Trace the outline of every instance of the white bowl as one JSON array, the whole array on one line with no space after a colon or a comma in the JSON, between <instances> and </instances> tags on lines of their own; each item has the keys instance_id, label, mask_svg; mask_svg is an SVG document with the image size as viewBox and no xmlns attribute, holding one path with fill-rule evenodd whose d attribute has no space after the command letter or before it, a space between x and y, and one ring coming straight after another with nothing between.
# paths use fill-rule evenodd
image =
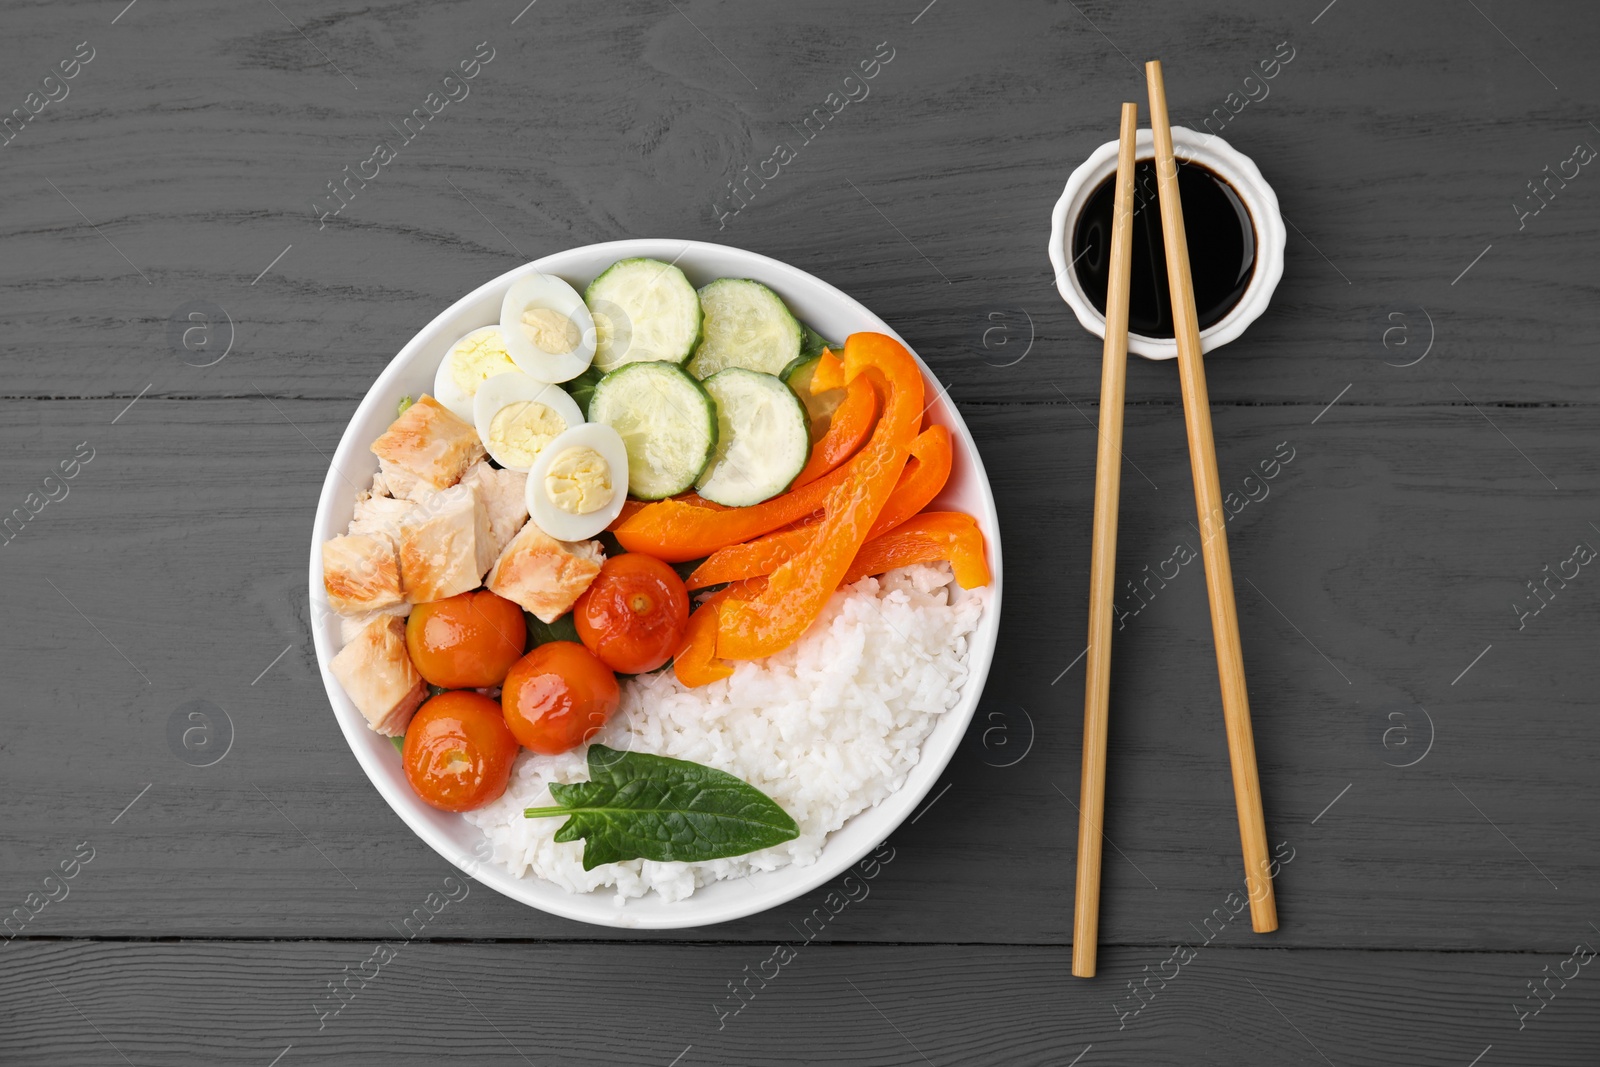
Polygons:
<instances>
[{"instance_id":1,"label":"white bowl","mask_svg":"<svg viewBox=\"0 0 1600 1067\"><path fill-rule=\"evenodd\" d=\"M665 929L698 926L740 918L782 904L831 881L887 838L927 795L954 754L977 707L997 641L1001 598L1001 555L997 512L979 454L959 412L941 395L934 400L929 415L951 429L955 444L953 473L935 505L968 512L978 520L988 545L992 598L971 644L968 678L959 705L939 718L903 788L831 834L817 862L710 884L683 901L666 902L654 893L618 906L610 889L577 895L536 877L517 878L501 867L475 858L484 835L461 816L438 811L421 802L405 779L399 755L389 739L373 733L327 668L339 646L338 619L324 607L321 544L344 531L352 515L356 486L366 488L378 464L368 447L392 421L400 398L430 391L437 366L451 343L469 330L497 322L504 293L518 276L536 270L562 277L581 290L604 268L625 257L649 257L675 262L697 286L723 276L754 278L775 290L803 322L835 341L862 330L899 335L857 301L804 271L764 256L710 243L644 238L592 245L557 253L488 281L437 316L405 345L368 391L343 435L321 493L312 536L309 573L314 645L327 693L346 740L372 783L408 826L443 857L493 889L542 911L586 922L613 927Z\"/></svg>"},{"instance_id":2,"label":"white bowl","mask_svg":"<svg viewBox=\"0 0 1600 1067\"><path fill-rule=\"evenodd\" d=\"M1256 242L1254 270L1244 294L1225 317L1199 333L1203 351L1210 351L1239 337L1265 310L1282 275L1286 232L1276 195L1253 162L1218 137L1177 126L1171 128L1176 159L1202 164L1233 186L1252 218ZM1085 329L1104 339L1105 320L1086 295L1071 263L1069 249L1076 223L1092 193L1116 171L1118 143L1114 140L1100 146L1072 173L1053 211L1049 252L1058 290ZM1129 331L1129 351L1151 359L1172 359L1178 355L1174 338L1155 338ZM1136 160L1154 158L1153 133L1148 129L1139 129L1136 140Z\"/></svg>"}]
</instances>

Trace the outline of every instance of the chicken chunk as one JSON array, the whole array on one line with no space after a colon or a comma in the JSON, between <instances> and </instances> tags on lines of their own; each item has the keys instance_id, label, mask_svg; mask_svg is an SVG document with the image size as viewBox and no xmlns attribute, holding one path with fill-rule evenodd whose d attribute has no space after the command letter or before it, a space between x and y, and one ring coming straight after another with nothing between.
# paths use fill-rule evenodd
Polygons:
<instances>
[{"instance_id":1,"label":"chicken chunk","mask_svg":"<svg viewBox=\"0 0 1600 1067\"><path fill-rule=\"evenodd\" d=\"M484 450L473 426L462 420L430 396L425 395L405 410L371 446L371 451L378 457L385 482L394 495L418 498L412 494L419 488L441 490L455 485L471 464L484 456ZM408 484L404 474L423 484L419 487Z\"/></svg>"},{"instance_id":2,"label":"chicken chunk","mask_svg":"<svg viewBox=\"0 0 1600 1067\"><path fill-rule=\"evenodd\" d=\"M498 558L486 581L489 590L516 603L546 623L551 623L567 612L599 573L605 555L599 542L563 542L550 537L531 521L526 523Z\"/></svg>"},{"instance_id":3,"label":"chicken chunk","mask_svg":"<svg viewBox=\"0 0 1600 1067\"><path fill-rule=\"evenodd\" d=\"M335 615L339 625L341 644L349 644L364 629L373 622L391 616L405 620L409 613L411 606L403 602L394 606L354 615Z\"/></svg>"},{"instance_id":4,"label":"chicken chunk","mask_svg":"<svg viewBox=\"0 0 1600 1067\"><path fill-rule=\"evenodd\" d=\"M438 600L477 588L495 558L488 511L473 487L459 485L439 492L425 502L412 507L401 520L400 571L405 598L413 605Z\"/></svg>"},{"instance_id":5,"label":"chicken chunk","mask_svg":"<svg viewBox=\"0 0 1600 1067\"><path fill-rule=\"evenodd\" d=\"M527 473L504 469L496 469L484 460L472 465L459 484L473 486L488 510L493 538L493 551L496 558L502 552L529 517L526 496Z\"/></svg>"},{"instance_id":6,"label":"chicken chunk","mask_svg":"<svg viewBox=\"0 0 1600 1067\"><path fill-rule=\"evenodd\" d=\"M369 624L333 658L329 665L347 695L375 732L387 736L402 735L414 712L427 696L427 686L409 659L404 639L405 623L396 616L386 616Z\"/></svg>"},{"instance_id":7,"label":"chicken chunk","mask_svg":"<svg viewBox=\"0 0 1600 1067\"><path fill-rule=\"evenodd\" d=\"M382 534L398 542L400 535L400 520L413 506L411 501L387 496L362 494L357 498L347 532L351 534Z\"/></svg>"},{"instance_id":8,"label":"chicken chunk","mask_svg":"<svg viewBox=\"0 0 1600 1067\"><path fill-rule=\"evenodd\" d=\"M342 614L352 614L380 609L404 602L395 544L387 534L377 533L348 535L331 539L322 545L325 590L330 608Z\"/></svg>"}]
</instances>

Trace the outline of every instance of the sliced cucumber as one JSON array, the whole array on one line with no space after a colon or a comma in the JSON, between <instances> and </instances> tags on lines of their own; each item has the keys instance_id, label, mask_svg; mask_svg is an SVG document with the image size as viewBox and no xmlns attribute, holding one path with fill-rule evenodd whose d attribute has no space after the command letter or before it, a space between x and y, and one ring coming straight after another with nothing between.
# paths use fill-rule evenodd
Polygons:
<instances>
[{"instance_id":1,"label":"sliced cucumber","mask_svg":"<svg viewBox=\"0 0 1600 1067\"><path fill-rule=\"evenodd\" d=\"M745 506L759 503L783 492L805 467L810 454L809 419L796 394L777 376L741 368L727 368L705 379L702 384L717 405L718 444L714 458L695 483L699 494L707 499L726 506Z\"/></svg>"},{"instance_id":2,"label":"sliced cucumber","mask_svg":"<svg viewBox=\"0 0 1600 1067\"><path fill-rule=\"evenodd\" d=\"M633 362L663 361L681 364L691 356L700 340L703 316L698 296L681 270L671 264L644 257L618 261L595 278L585 291L584 298L598 330L594 365L606 373Z\"/></svg>"},{"instance_id":3,"label":"sliced cucumber","mask_svg":"<svg viewBox=\"0 0 1600 1067\"><path fill-rule=\"evenodd\" d=\"M688 365L689 371L702 380L728 367L738 367L775 375L800 354L803 328L779 297L765 285L748 279L720 278L706 285L698 293L704 313L704 336Z\"/></svg>"},{"instance_id":4,"label":"sliced cucumber","mask_svg":"<svg viewBox=\"0 0 1600 1067\"><path fill-rule=\"evenodd\" d=\"M605 375L594 388L587 413L590 421L608 424L622 437L628 456L630 494L639 499L656 500L688 490L711 461L718 438L718 419L715 406L705 388L678 365L672 362L646 361L627 364Z\"/></svg>"},{"instance_id":5,"label":"sliced cucumber","mask_svg":"<svg viewBox=\"0 0 1600 1067\"><path fill-rule=\"evenodd\" d=\"M812 394L810 389L811 381L821 358L820 350L816 355L800 355L785 368L781 376L804 405L809 418L811 439L814 443L825 435L831 423L831 417L846 396L846 389L830 389L818 394Z\"/></svg>"}]
</instances>

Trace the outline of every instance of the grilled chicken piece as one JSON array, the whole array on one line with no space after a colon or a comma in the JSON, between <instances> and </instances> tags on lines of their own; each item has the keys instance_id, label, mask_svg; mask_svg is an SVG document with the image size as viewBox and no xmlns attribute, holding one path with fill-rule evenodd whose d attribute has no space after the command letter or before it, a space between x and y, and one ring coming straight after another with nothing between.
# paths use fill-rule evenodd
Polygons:
<instances>
[{"instance_id":1,"label":"grilled chicken piece","mask_svg":"<svg viewBox=\"0 0 1600 1067\"><path fill-rule=\"evenodd\" d=\"M402 603L386 608L354 615L335 615L339 625L341 645L347 644L353 641L360 632L373 622L392 616L404 621L409 613L411 605Z\"/></svg>"},{"instance_id":2,"label":"grilled chicken piece","mask_svg":"<svg viewBox=\"0 0 1600 1067\"><path fill-rule=\"evenodd\" d=\"M404 411L370 447L379 460L385 482L393 495L419 499L426 495L418 490L441 490L455 485L471 464L484 456L484 450L473 426L462 420L430 396L424 395Z\"/></svg>"},{"instance_id":3,"label":"grilled chicken piece","mask_svg":"<svg viewBox=\"0 0 1600 1067\"><path fill-rule=\"evenodd\" d=\"M463 476L460 484L474 487L488 511L492 535L494 556L498 557L529 517L526 498L527 473L504 469L496 469L485 461L478 461Z\"/></svg>"},{"instance_id":4,"label":"grilled chicken piece","mask_svg":"<svg viewBox=\"0 0 1600 1067\"><path fill-rule=\"evenodd\" d=\"M347 535L331 539L322 545L325 589L329 606L339 613L352 614L376 610L404 602L395 544L385 533Z\"/></svg>"},{"instance_id":5,"label":"grilled chicken piece","mask_svg":"<svg viewBox=\"0 0 1600 1067\"><path fill-rule=\"evenodd\" d=\"M427 696L427 686L409 659L404 639L405 623L399 617L387 616L369 624L331 660L330 669L354 704L375 732L387 736L402 735L414 712Z\"/></svg>"},{"instance_id":6,"label":"grilled chicken piece","mask_svg":"<svg viewBox=\"0 0 1600 1067\"><path fill-rule=\"evenodd\" d=\"M598 574L605 555L599 542L565 542L552 538L531 521L526 523L498 558L486 581L489 590L516 603L546 623L551 623L567 612Z\"/></svg>"},{"instance_id":7,"label":"grilled chicken piece","mask_svg":"<svg viewBox=\"0 0 1600 1067\"><path fill-rule=\"evenodd\" d=\"M458 485L440 492L411 508L401 520L400 571L405 598L413 604L439 600L477 588L495 558L489 513L473 487Z\"/></svg>"},{"instance_id":8,"label":"grilled chicken piece","mask_svg":"<svg viewBox=\"0 0 1600 1067\"><path fill-rule=\"evenodd\" d=\"M351 534L383 534L398 543L400 535L400 520L413 505L409 500L374 494L360 494L355 503L352 518L347 531Z\"/></svg>"}]
</instances>

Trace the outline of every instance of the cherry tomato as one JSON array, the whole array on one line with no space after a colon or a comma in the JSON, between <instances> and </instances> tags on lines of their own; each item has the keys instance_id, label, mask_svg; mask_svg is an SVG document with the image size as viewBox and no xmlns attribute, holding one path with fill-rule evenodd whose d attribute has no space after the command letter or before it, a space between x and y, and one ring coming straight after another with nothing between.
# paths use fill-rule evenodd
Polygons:
<instances>
[{"instance_id":1,"label":"cherry tomato","mask_svg":"<svg viewBox=\"0 0 1600 1067\"><path fill-rule=\"evenodd\" d=\"M526 647L527 631L521 608L513 602L483 589L415 606L406 624L406 644L411 660L426 682L447 689L485 688L500 684Z\"/></svg>"},{"instance_id":2,"label":"cherry tomato","mask_svg":"<svg viewBox=\"0 0 1600 1067\"><path fill-rule=\"evenodd\" d=\"M620 673L635 674L656 670L681 648L688 624L689 607L686 586L673 569L655 557L636 553L626 553L608 558L594 581L576 602L573 618L581 641L605 664Z\"/></svg>"},{"instance_id":3,"label":"cherry tomato","mask_svg":"<svg viewBox=\"0 0 1600 1067\"><path fill-rule=\"evenodd\" d=\"M442 693L425 702L413 717L404 736L403 763L408 781L422 800L441 811L462 812L478 808L500 797L505 790L519 746L494 700L467 690Z\"/></svg>"},{"instance_id":4,"label":"cherry tomato","mask_svg":"<svg viewBox=\"0 0 1600 1067\"><path fill-rule=\"evenodd\" d=\"M505 722L518 742L535 752L551 756L579 746L600 729L619 704L620 691L613 672L580 643L556 640L536 647L514 665L506 677L501 699Z\"/></svg>"}]
</instances>

